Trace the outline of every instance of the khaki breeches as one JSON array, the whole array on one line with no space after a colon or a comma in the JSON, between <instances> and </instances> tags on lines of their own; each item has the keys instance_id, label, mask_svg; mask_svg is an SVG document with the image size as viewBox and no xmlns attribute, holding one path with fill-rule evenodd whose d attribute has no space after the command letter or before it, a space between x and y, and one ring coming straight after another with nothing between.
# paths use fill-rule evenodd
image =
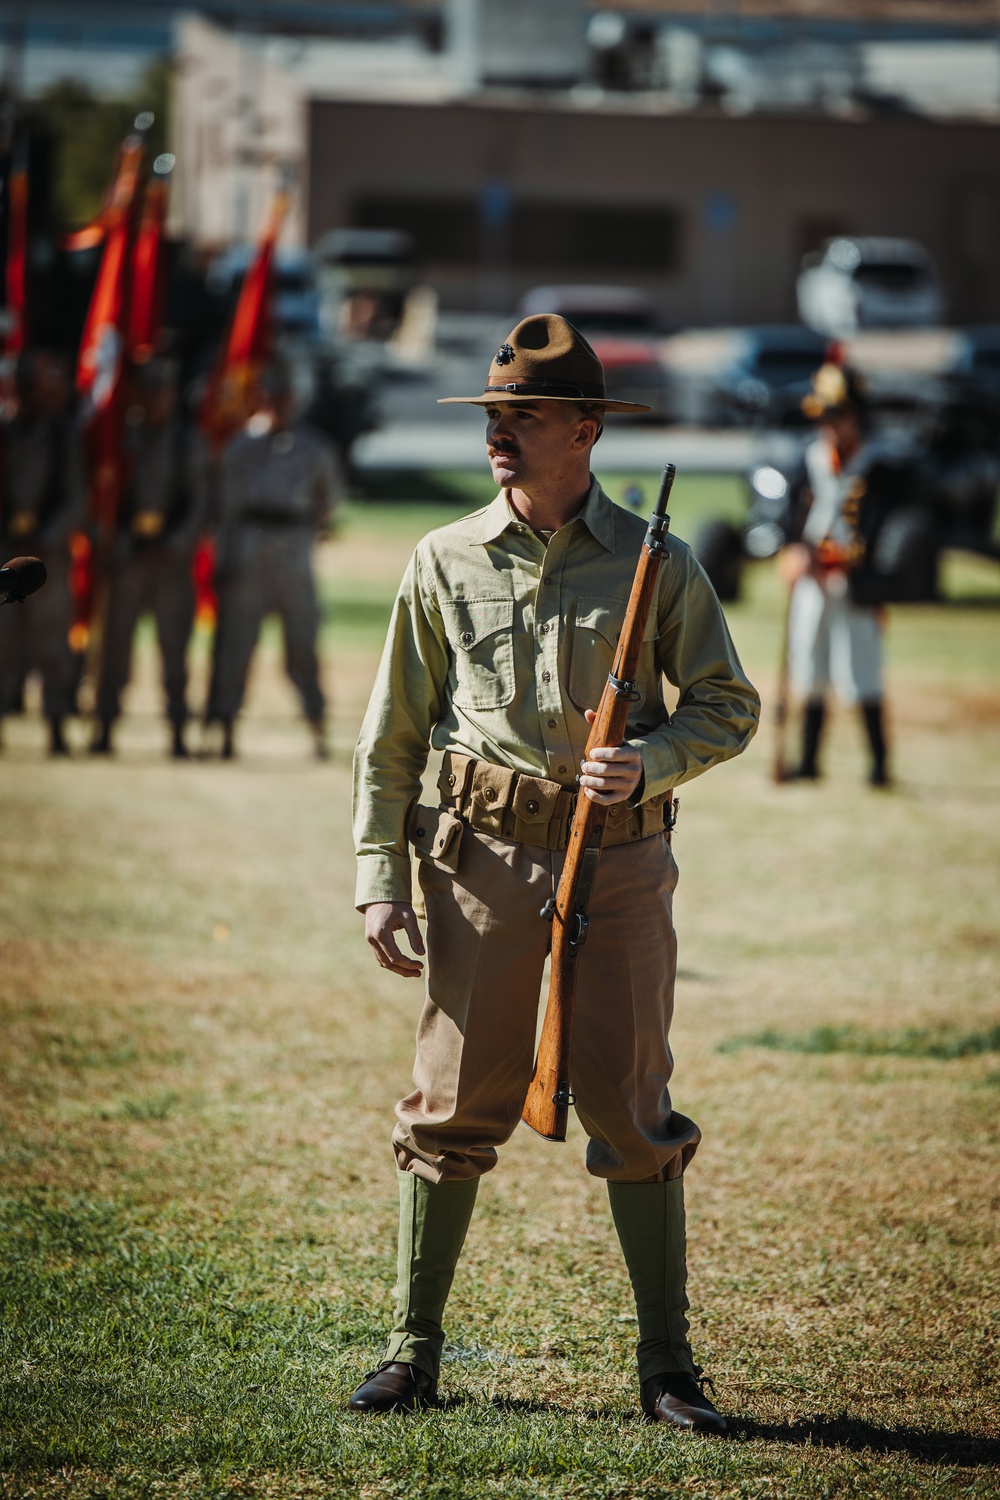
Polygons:
<instances>
[{"instance_id":1,"label":"khaki breeches","mask_svg":"<svg viewBox=\"0 0 1000 1500\"><path fill-rule=\"evenodd\" d=\"M538 913L558 884L564 853L495 839L465 827L455 876L424 862L418 868L427 914L427 993L418 1028L413 1092L399 1103L393 1140L398 1166L434 1182L475 1177L491 1169L518 1122L532 1072L540 986L551 930ZM668 1040L677 956L671 906L678 870L663 834L603 851L590 906L591 927L579 961L571 1076L577 1114L588 1136L587 1169L595 1176L625 1183L674 1176L693 1155L701 1134L691 1119L672 1111L668 1089L673 1063Z\"/></svg>"}]
</instances>

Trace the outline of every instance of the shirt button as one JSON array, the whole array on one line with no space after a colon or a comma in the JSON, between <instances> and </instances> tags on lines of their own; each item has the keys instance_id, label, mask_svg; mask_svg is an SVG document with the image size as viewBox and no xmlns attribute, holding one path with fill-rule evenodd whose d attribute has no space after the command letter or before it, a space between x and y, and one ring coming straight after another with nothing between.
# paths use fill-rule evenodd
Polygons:
<instances>
[{"instance_id":1,"label":"shirt button","mask_svg":"<svg viewBox=\"0 0 1000 1500\"><path fill-rule=\"evenodd\" d=\"M462 632L460 637L461 641L464 645L468 645L472 644L474 637L472 632L467 630Z\"/></svg>"},{"instance_id":2,"label":"shirt button","mask_svg":"<svg viewBox=\"0 0 1000 1500\"><path fill-rule=\"evenodd\" d=\"M547 722L549 729L557 727L557 721L554 719L549 719Z\"/></svg>"},{"instance_id":3,"label":"shirt button","mask_svg":"<svg viewBox=\"0 0 1000 1500\"><path fill-rule=\"evenodd\" d=\"M545 623L540 626L540 633L545 634L549 632L550 628L549 624Z\"/></svg>"},{"instance_id":4,"label":"shirt button","mask_svg":"<svg viewBox=\"0 0 1000 1500\"><path fill-rule=\"evenodd\" d=\"M557 769L560 774L565 774L568 768L564 765L559 765Z\"/></svg>"},{"instance_id":5,"label":"shirt button","mask_svg":"<svg viewBox=\"0 0 1000 1500\"><path fill-rule=\"evenodd\" d=\"M548 683L551 679L551 672L547 670L542 673L542 681Z\"/></svg>"}]
</instances>

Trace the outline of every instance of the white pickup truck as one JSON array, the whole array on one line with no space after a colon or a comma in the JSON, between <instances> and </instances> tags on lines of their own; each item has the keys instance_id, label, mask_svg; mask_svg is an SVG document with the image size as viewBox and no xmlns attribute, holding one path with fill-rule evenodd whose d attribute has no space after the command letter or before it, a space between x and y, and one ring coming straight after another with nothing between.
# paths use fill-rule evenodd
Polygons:
<instances>
[{"instance_id":1,"label":"white pickup truck","mask_svg":"<svg viewBox=\"0 0 1000 1500\"><path fill-rule=\"evenodd\" d=\"M801 321L821 333L837 339L862 328L925 327L942 324L945 312L943 293L934 263L921 245L907 239L867 237L839 237L828 241L822 250L806 255L797 283L797 301Z\"/></svg>"}]
</instances>

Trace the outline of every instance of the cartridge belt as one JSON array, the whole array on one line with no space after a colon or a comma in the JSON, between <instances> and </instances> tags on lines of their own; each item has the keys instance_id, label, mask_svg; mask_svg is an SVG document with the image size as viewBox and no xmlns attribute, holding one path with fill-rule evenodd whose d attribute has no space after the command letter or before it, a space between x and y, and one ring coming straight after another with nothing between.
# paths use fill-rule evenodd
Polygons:
<instances>
[{"instance_id":1,"label":"cartridge belt","mask_svg":"<svg viewBox=\"0 0 1000 1500\"><path fill-rule=\"evenodd\" d=\"M558 850L565 849L579 793L566 789L558 783L449 751L444 756L438 786L442 801L474 830L497 838ZM673 828L674 800L670 791L650 798L637 807L622 802L609 808L604 845L624 844L668 831Z\"/></svg>"}]
</instances>

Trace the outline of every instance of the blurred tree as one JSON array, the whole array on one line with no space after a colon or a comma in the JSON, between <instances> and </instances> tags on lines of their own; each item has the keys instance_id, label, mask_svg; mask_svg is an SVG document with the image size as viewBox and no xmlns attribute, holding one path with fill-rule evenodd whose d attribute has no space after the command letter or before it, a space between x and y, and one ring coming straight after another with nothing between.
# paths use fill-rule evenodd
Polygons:
<instances>
[{"instance_id":1,"label":"blurred tree","mask_svg":"<svg viewBox=\"0 0 1000 1500\"><path fill-rule=\"evenodd\" d=\"M66 230L80 227L96 215L113 168L116 150L140 111L151 110L156 118L149 139L151 157L165 150L171 63L166 58L151 65L135 95L124 98L98 98L85 86L69 78L55 83L33 102L31 113L44 122L52 136L54 159L54 211L60 228Z\"/></svg>"}]
</instances>

